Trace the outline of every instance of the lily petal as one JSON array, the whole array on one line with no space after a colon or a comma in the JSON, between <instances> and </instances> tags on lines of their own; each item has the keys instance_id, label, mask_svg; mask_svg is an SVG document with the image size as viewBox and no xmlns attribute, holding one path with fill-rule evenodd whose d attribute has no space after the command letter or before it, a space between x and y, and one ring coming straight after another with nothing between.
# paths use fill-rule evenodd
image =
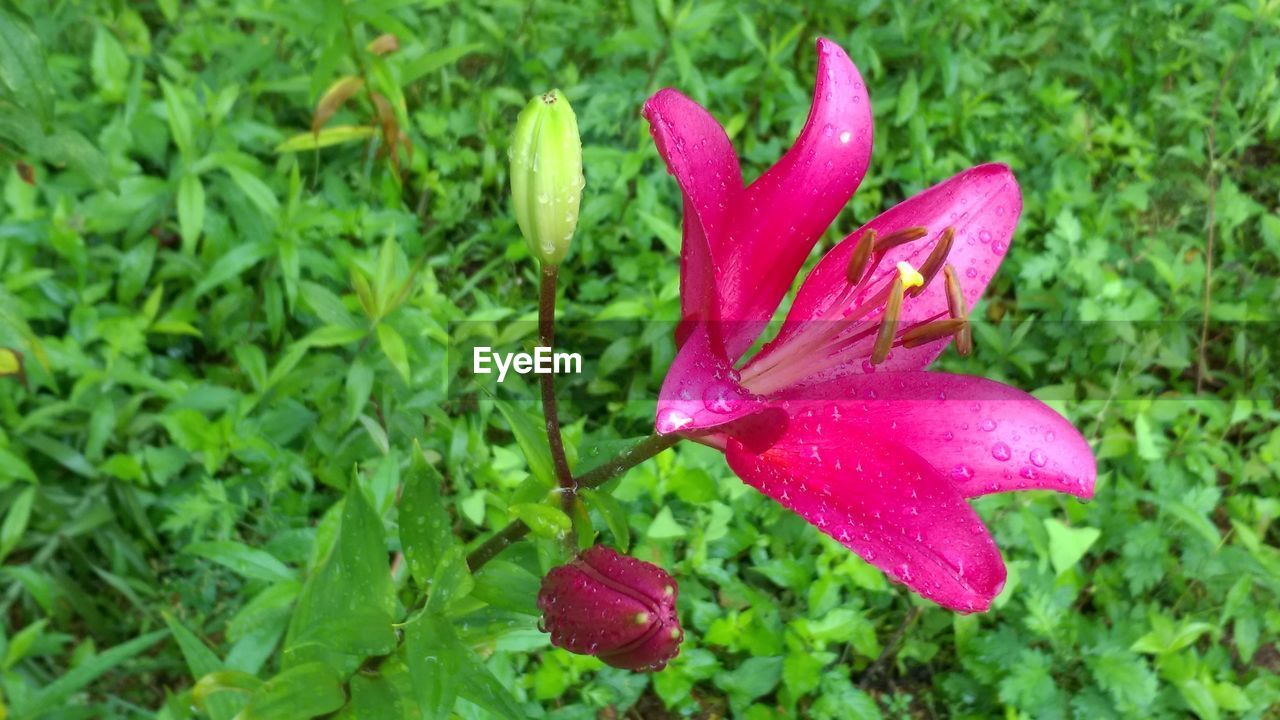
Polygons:
<instances>
[{"instance_id":1,"label":"lily petal","mask_svg":"<svg viewBox=\"0 0 1280 720\"><path fill-rule=\"evenodd\" d=\"M719 287L722 320L741 321L725 331L725 344L729 357L736 361L750 345L776 309L813 246L849 200L867 172L872 145L873 123L869 99L861 76L847 54L835 43L821 37L817 42L818 68L812 105L806 124L788 152L745 190L730 234L711 238L712 251L720 265Z\"/></svg>"},{"instance_id":2,"label":"lily petal","mask_svg":"<svg viewBox=\"0 0 1280 720\"><path fill-rule=\"evenodd\" d=\"M718 238L728 234L728 219L743 188L742 176L734 149L723 128L708 111L676 90L668 88L659 91L646 102L643 111L658 150L682 190L684 210L681 280L682 318L685 323L716 317L708 309L715 296L716 276L708 249L708 238Z\"/></svg>"},{"instance_id":3,"label":"lily petal","mask_svg":"<svg viewBox=\"0 0 1280 720\"><path fill-rule=\"evenodd\" d=\"M716 331L717 324L699 323L694 325L669 368L658 398L655 428L659 434L683 433L689 434L727 424L764 409L764 401L748 392L737 382L737 374L729 362Z\"/></svg>"},{"instance_id":4,"label":"lily petal","mask_svg":"<svg viewBox=\"0 0 1280 720\"><path fill-rule=\"evenodd\" d=\"M872 435L852 417L856 411L832 404L829 410L793 415L783 439L762 454L753 453L731 438L725 452L730 466L744 481L790 509L898 581L944 607L963 612L985 611L1004 586L1006 572L999 551L979 517L950 483L915 452Z\"/></svg>"},{"instance_id":5,"label":"lily petal","mask_svg":"<svg viewBox=\"0 0 1280 720\"><path fill-rule=\"evenodd\" d=\"M925 457L966 498L1016 490L1043 489L1067 493L1087 500L1093 496L1096 477L1096 461L1087 441L1071 423L1043 402L1020 390L986 378L933 372L876 373L868 375L854 375L827 382L787 389L777 399L794 408L807 405L816 408L826 407L832 398L840 398L852 421L871 433L874 428L889 428L895 442Z\"/></svg>"},{"instance_id":6,"label":"lily petal","mask_svg":"<svg viewBox=\"0 0 1280 720\"><path fill-rule=\"evenodd\" d=\"M946 262L956 268L968 309L976 303L1005 256L1022 208L1019 186L1008 166L993 163L973 167L908 199L886 211L843 240L824 257L803 282L779 336L751 361L757 362L786 344L787 339L811 322L832 322L834 306L856 307L870 299L898 273L897 262L904 261L920 268L947 227L953 228L956 235ZM897 246L886 252L857 294L847 295L847 267L861 235L873 230L882 238L900 229L925 227L925 238ZM949 315L944 281L940 272L922 293L903 301L899 323L900 328ZM943 351L950 339L944 338L910 349L895 347L885 362L875 367L876 371L901 371L922 370ZM865 372L867 368L861 355L829 375Z\"/></svg>"}]
</instances>

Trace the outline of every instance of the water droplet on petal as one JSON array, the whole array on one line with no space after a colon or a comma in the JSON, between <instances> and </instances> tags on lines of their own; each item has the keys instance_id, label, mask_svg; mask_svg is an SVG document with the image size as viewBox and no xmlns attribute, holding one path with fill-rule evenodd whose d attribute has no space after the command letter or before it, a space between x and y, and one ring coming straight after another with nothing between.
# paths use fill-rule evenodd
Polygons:
<instances>
[{"instance_id":1,"label":"water droplet on petal","mask_svg":"<svg viewBox=\"0 0 1280 720\"><path fill-rule=\"evenodd\" d=\"M996 442L991 448L992 457L1001 462L1008 461L1012 455L1010 447L1005 442Z\"/></svg>"},{"instance_id":2,"label":"water droplet on petal","mask_svg":"<svg viewBox=\"0 0 1280 720\"><path fill-rule=\"evenodd\" d=\"M995 430L997 426L996 422L989 418L982 421L979 425L980 429L986 432L991 432Z\"/></svg>"},{"instance_id":3,"label":"water droplet on petal","mask_svg":"<svg viewBox=\"0 0 1280 720\"><path fill-rule=\"evenodd\" d=\"M1036 448L1031 451L1029 457L1030 461L1037 467L1044 467L1047 462L1047 457L1043 450Z\"/></svg>"},{"instance_id":4,"label":"water droplet on petal","mask_svg":"<svg viewBox=\"0 0 1280 720\"><path fill-rule=\"evenodd\" d=\"M664 434L675 432L679 430L692 422L693 418L686 413L676 408L669 408L663 410L658 416L656 424L658 432Z\"/></svg>"},{"instance_id":5,"label":"water droplet on petal","mask_svg":"<svg viewBox=\"0 0 1280 720\"><path fill-rule=\"evenodd\" d=\"M740 405L742 399L736 386L727 382L719 382L710 384L704 391L702 397L704 403L709 411L719 414L726 414L734 412Z\"/></svg>"},{"instance_id":6,"label":"water droplet on petal","mask_svg":"<svg viewBox=\"0 0 1280 720\"><path fill-rule=\"evenodd\" d=\"M986 230L982 230L979 234L979 238L981 242L986 243L990 242L991 238L991 233Z\"/></svg>"}]
</instances>

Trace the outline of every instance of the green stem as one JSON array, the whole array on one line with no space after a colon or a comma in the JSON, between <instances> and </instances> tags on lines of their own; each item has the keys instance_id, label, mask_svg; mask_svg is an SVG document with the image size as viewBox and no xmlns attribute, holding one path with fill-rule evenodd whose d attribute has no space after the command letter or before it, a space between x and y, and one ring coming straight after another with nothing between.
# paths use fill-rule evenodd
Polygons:
<instances>
[{"instance_id":1,"label":"green stem","mask_svg":"<svg viewBox=\"0 0 1280 720\"><path fill-rule=\"evenodd\" d=\"M577 478L575 483L578 488L594 488L599 486L637 465L653 457L678 442L682 438L672 435L655 435L645 439L603 464ZM468 565L474 573L504 549L522 538L529 532L529 528L522 522L518 520L509 524L470 553L467 558Z\"/></svg>"}]
</instances>

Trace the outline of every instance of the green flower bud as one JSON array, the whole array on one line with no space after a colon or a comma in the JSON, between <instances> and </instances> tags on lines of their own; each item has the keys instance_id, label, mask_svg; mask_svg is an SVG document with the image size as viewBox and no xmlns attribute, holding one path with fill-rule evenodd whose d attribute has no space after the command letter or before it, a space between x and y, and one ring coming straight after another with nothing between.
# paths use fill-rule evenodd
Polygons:
<instances>
[{"instance_id":1,"label":"green flower bud","mask_svg":"<svg viewBox=\"0 0 1280 720\"><path fill-rule=\"evenodd\" d=\"M581 143L575 115L569 103L558 90L553 90L532 99L519 115L509 155L512 193L517 221L534 257L544 264L558 265L566 255L578 220L581 195L584 184Z\"/></svg>"}]
</instances>

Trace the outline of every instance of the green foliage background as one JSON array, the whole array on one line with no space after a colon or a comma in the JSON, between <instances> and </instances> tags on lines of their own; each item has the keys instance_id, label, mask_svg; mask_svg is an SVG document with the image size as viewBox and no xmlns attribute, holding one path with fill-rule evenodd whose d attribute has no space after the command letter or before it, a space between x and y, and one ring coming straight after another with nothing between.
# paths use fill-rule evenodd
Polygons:
<instances>
[{"instance_id":1,"label":"green foliage background","mask_svg":"<svg viewBox=\"0 0 1280 720\"><path fill-rule=\"evenodd\" d=\"M1273 717L1280 697L1276 313L1280 264L1280 7L1275 0L1166 2L697 3L200 0L21 0L0 6L0 347L21 351L27 376L0 379L0 718L418 716L602 717ZM868 179L816 253L885 207L978 161L1009 162L1023 185L1025 212L1010 255L984 303L975 356L942 366L997 378L1055 400L1094 443L1102 471L1093 503L1037 492L979 501L1011 568L1008 589L988 615L961 617L922 602L735 479L715 452L683 445L628 473L592 511L603 538L670 569L680 580L685 649L664 673L637 676L550 648L531 613L537 577L561 552L552 539L522 544L471 578L461 552L519 515L552 532L558 520L529 499L542 458L521 451L536 405L450 390L449 332L459 322L528 341L536 273L507 207L506 137L526 97L555 85L573 101L584 137L587 182L578 237L562 273L562 317L632 322L561 396L569 443L583 463L651 430L652 400L673 350L665 321L678 316L679 193L657 158L638 110L651 91L672 84L707 105L729 129L751 178L783 152L806 118L818 34L841 42L867 77L876 117L876 147ZM313 107L333 80L362 72L385 97L411 146L400 185L375 136L314 151L276 150L309 129ZM369 123L371 96L357 93L329 125ZM400 51L381 58L361 49L383 32L398 36Z\"/></svg>"}]
</instances>

